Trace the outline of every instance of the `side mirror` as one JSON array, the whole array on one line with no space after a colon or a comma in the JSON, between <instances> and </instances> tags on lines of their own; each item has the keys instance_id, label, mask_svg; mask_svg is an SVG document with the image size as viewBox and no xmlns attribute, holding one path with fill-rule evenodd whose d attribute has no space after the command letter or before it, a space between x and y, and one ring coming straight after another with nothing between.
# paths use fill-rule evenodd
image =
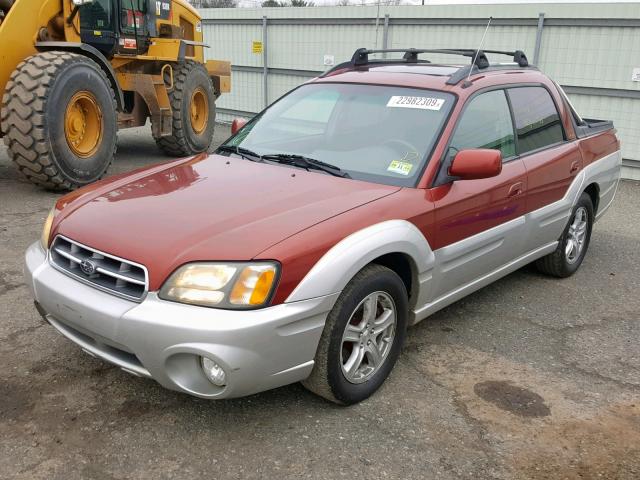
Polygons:
<instances>
[{"instance_id":1,"label":"side mirror","mask_svg":"<svg viewBox=\"0 0 640 480\"><path fill-rule=\"evenodd\" d=\"M246 125L248 121L246 119L238 118L237 118L232 121L231 130L232 135L235 135L240 129Z\"/></svg>"},{"instance_id":2,"label":"side mirror","mask_svg":"<svg viewBox=\"0 0 640 480\"><path fill-rule=\"evenodd\" d=\"M502 156L500 150L486 149L470 149L459 151L454 158L449 170L449 176L458 177L463 180L481 179L494 177L500 175L502 168Z\"/></svg>"}]
</instances>

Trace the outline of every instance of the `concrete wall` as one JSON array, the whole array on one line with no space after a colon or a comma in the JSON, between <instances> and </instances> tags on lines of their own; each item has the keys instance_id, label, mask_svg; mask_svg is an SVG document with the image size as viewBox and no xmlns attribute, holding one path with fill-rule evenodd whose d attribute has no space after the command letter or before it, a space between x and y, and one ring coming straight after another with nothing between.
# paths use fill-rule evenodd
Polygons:
<instances>
[{"instance_id":1,"label":"concrete wall","mask_svg":"<svg viewBox=\"0 0 640 480\"><path fill-rule=\"evenodd\" d=\"M333 56L336 63L348 60L356 48L394 48L411 47L434 48L473 48L478 45L488 18L492 16L493 20L484 45L485 49L524 50L532 63L537 59L537 65L563 86L582 116L613 120L622 138L626 177L640 178L640 145L640 81L632 81L633 68L640 68L640 2L621 1L602 3L502 3L383 7L351 7L202 9L205 42L211 46L207 51L208 58L229 59L233 65L233 91L219 100L219 119L225 121L237 116L250 116L289 90L326 69L325 55ZM266 54L253 52L253 42L262 42L266 31ZM435 62L448 57L430 56ZM503 57L495 58L490 60L505 61ZM266 82L264 72L265 63L267 67Z\"/></svg>"}]
</instances>

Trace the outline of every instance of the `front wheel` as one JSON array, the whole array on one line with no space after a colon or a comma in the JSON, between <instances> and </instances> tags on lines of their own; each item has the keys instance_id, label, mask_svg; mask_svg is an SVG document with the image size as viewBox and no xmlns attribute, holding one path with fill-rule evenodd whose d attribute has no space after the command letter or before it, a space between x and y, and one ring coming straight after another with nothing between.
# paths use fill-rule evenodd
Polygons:
<instances>
[{"instance_id":1,"label":"front wheel","mask_svg":"<svg viewBox=\"0 0 640 480\"><path fill-rule=\"evenodd\" d=\"M542 272L556 277L563 278L569 277L578 270L586 254L589 245L594 219L594 211L592 199L587 193L583 193L574 208L568 224L563 232L555 251L536 261L536 267Z\"/></svg>"},{"instance_id":2,"label":"front wheel","mask_svg":"<svg viewBox=\"0 0 640 480\"><path fill-rule=\"evenodd\" d=\"M53 190L70 190L93 182L104 176L115 155L117 130L115 97L106 75L93 60L75 53L55 51L37 53L23 61L12 74L5 92L1 117L2 127L10 155L23 175L31 182Z\"/></svg>"},{"instance_id":3,"label":"front wheel","mask_svg":"<svg viewBox=\"0 0 640 480\"><path fill-rule=\"evenodd\" d=\"M347 405L359 402L367 398L377 390L389 375L397 360L406 335L408 311L408 300L405 285L397 274L386 267L372 264L360 271L345 288L328 316L319 344L315 359L314 368L309 378L302 382L307 389L333 402Z\"/></svg>"}]
</instances>

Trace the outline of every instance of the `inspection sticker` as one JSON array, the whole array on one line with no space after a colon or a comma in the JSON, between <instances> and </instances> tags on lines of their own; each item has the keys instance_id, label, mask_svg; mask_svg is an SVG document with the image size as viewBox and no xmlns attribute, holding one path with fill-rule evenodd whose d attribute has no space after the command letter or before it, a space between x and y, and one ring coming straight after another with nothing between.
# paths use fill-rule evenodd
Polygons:
<instances>
[{"instance_id":1,"label":"inspection sticker","mask_svg":"<svg viewBox=\"0 0 640 480\"><path fill-rule=\"evenodd\" d=\"M388 102L387 107L411 108L416 109L435 110L437 111L441 109L444 104L445 100L441 99L427 97L405 96L392 96Z\"/></svg>"},{"instance_id":2,"label":"inspection sticker","mask_svg":"<svg viewBox=\"0 0 640 480\"><path fill-rule=\"evenodd\" d=\"M387 171L407 176L409 175L413 167L413 164L396 160L393 160L388 167Z\"/></svg>"}]
</instances>

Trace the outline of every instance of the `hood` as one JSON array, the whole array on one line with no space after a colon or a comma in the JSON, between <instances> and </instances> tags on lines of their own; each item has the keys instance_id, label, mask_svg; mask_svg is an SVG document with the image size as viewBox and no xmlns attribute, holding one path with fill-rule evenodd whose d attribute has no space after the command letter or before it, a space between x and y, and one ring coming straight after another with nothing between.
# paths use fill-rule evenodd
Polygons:
<instances>
[{"instance_id":1,"label":"hood","mask_svg":"<svg viewBox=\"0 0 640 480\"><path fill-rule=\"evenodd\" d=\"M269 247L307 228L349 210L396 192L400 188L358 181L277 165L257 163L240 159L214 155L207 157L199 157L166 167L104 183L94 190L80 196L64 211L54 231L86 245L145 265L149 269L151 290L155 290L174 269L187 262L214 260L250 260Z\"/></svg>"}]
</instances>

